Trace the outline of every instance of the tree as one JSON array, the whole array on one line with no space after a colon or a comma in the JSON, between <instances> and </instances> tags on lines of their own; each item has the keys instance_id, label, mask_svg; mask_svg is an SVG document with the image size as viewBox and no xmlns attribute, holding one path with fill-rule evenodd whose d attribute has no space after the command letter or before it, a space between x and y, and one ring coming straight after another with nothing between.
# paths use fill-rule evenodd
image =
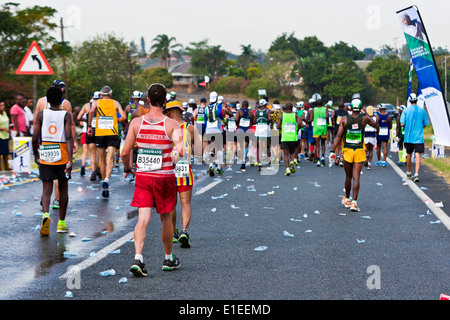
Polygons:
<instances>
[{"instance_id":1,"label":"tree","mask_svg":"<svg viewBox=\"0 0 450 320\"><path fill-rule=\"evenodd\" d=\"M352 94L356 93L356 92L361 94L361 99L365 102L370 101L370 95L368 90L369 86L366 77L359 67L352 61L348 61L346 62L335 65L332 73L325 76L323 80L326 82L323 92L324 96L334 101L350 101Z\"/></svg>"},{"instance_id":2,"label":"tree","mask_svg":"<svg viewBox=\"0 0 450 320\"><path fill-rule=\"evenodd\" d=\"M317 92L322 93L327 82L325 76L330 73L331 73L332 65L324 53L320 53L316 54L313 53L312 55L305 58L299 58L293 69L293 72L298 74L302 81L300 87L305 93L305 94L310 96Z\"/></svg>"},{"instance_id":3,"label":"tree","mask_svg":"<svg viewBox=\"0 0 450 320\"><path fill-rule=\"evenodd\" d=\"M0 65L0 75L7 70L14 69L18 67L24 54L28 49L31 44L32 40L37 40L41 49L51 48L57 42L55 38L50 35L51 31L55 29L57 25L51 21L57 10L50 7L36 5L32 7L18 10L18 3L5 3L0 10L0 50L1 54ZM54 59L55 54L50 51L46 56L48 60Z\"/></svg>"},{"instance_id":4,"label":"tree","mask_svg":"<svg viewBox=\"0 0 450 320\"><path fill-rule=\"evenodd\" d=\"M364 59L365 55L365 53L361 51L354 46L353 45L351 46L346 43L342 41L339 42L334 44L334 45L330 47L331 51L331 52L336 58L336 60L340 62L348 60L360 60Z\"/></svg>"},{"instance_id":5,"label":"tree","mask_svg":"<svg viewBox=\"0 0 450 320\"><path fill-rule=\"evenodd\" d=\"M185 53L191 57L191 67L190 72L199 75L207 75L213 77L220 75L219 72L220 71L226 72L222 67L226 60L228 55L226 51L220 49L220 45L216 46L208 46L208 39L198 42L191 42L189 47L185 48Z\"/></svg>"},{"instance_id":6,"label":"tree","mask_svg":"<svg viewBox=\"0 0 450 320\"><path fill-rule=\"evenodd\" d=\"M376 89L380 89L385 90L398 100L401 97L406 97L408 82L409 62L400 59L394 55L389 55L386 57L378 56L373 59L371 63L367 68L366 71L370 80Z\"/></svg>"},{"instance_id":7,"label":"tree","mask_svg":"<svg viewBox=\"0 0 450 320\"><path fill-rule=\"evenodd\" d=\"M238 64L243 70L247 70L249 68L250 64L256 61L257 57L257 56L251 47L250 43L249 45L241 45L242 52L237 59Z\"/></svg>"},{"instance_id":8,"label":"tree","mask_svg":"<svg viewBox=\"0 0 450 320\"><path fill-rule=\"evenodd\" d=\"M169 73L167 69L162 67L158 67L154 68L150 68L143 71L136 76L135 77L133 83L136 90L142 91L146 91L152 83L158 83L162 84L167 88L171 88L173 85L173 77L171 73Z\"/></svg>"},{"instance_id":9,"label":"tree","mask_svg":"<svg viewBox=\"0 0 450 320\"><path fill-rule=\"evenodd\" d=\"M151 52L150 57L153 58L158 58L160 62L161 66L164 66L167 70L169 67L169 61L172 56L179 58L181 56L179 52L174 49L181 49L182 45L176 42L176 38L172 37L169 37L165 34L160 34L153 39L153 43L150 49Z\"/></svg>"},{"instance_id":10,"label":"tree","mask_svg":"<svg viewBox=\"0 0 450 320\"><path fill-rule=\"evenodd\" d=\"M68 77L68 85L71 91L71 98L72 105L80 105L87 102L91 98L94 91L100 90L103 86L107 85L111 87L113 91L113 97L123 104L128 102L130 98L129 61L127 56L127 52L132 49L129 43L111 33L100 35L85 41L81 45L74 47L72 55L68 57L67 61ZM139 70L140 66L135 57L131 57L132 74L136 74Z\"/></svg>"}]
</instances>

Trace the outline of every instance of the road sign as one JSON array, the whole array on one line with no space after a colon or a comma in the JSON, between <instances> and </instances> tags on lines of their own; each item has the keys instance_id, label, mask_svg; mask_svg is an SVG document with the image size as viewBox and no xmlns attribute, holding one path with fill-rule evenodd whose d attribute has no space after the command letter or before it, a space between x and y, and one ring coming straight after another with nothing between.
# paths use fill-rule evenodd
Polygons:
<instances>
[{"instance_id":1,"label":"road sign","mask_svg":"<svg viewBox=\"0 0 450 320\"><path fill-rule=\"evenodd\" d=\"M33 41L17 70L16 69L16 74L41 75L50 75L54 74L52 69L41 50L38 45L36 41Z\"/></svg>"}]
</instances>

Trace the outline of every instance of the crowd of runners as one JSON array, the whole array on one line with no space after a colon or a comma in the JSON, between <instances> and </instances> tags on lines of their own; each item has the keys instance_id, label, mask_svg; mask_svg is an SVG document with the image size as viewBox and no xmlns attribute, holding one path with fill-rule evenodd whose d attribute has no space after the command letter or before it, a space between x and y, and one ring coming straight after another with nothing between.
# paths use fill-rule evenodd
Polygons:
<instances>
[{"instance_id":1,"label":"crowd of runners","mask_svg":"<svg viewBox=\"0 0 450 320\"><path fill-rule=\"evenodd\" d=\"M325 102L319 94L315 94L306 102L286 103L282 105L277 99L270 103L266 96L255 102L243 101L226 101L214 91L206 99L182 101L177 99L176 92L170 92L161 84L153 84L144 92L134 91L126 108L113 98L113 91L108 85L94 92L90 101L73 111L70 102L63 98L65 83L56 79L43 97L38 100L34 114L32 139L33 151L43 185L41 202L43 214L40 234L47 237L50 232L50 203L54 188L55 192L52 208L59 209L58 233L69 232L65 220L69 200L68 183L72 173L73 155L80 146L82 150L80 175L85 177L89 157L90 181L101 180L102 197L108 198L110 194L110 179L113 168L122 163L125 180L134 184L135 188L131 206L138 208L139 216L134 232L135 258L130 270L137 276L147 276L143 256L144 241L153 206L160 217L165 255L162 269L168 271L178 269L181 261L172 253L173 243L179 243L182 248L190 248L188 229L190 224L192 191L194 183L193 163L205 163L208 167L206 174L212 177L224 174L223 164L237 164L244 173L251 165L257 170L274 174L282 167L286 178L295 174L301 161L310 161L318 167L331 166L343 166L345 173L345 194L341 203L352 211L360 211L357 202L362 168L371 169L375 149L377 160L375 165L385 167L390 138L399 144L398 165L407 164L407 177L419 182L420 154L424 152L423 129L428 124L425 110L417 106L417 95L410 94L408 106L399 106L396 119L386 113L384 105L363 107L359 94L355 93L349 103L340 102L334 107L332 101ZM177 217L176 206L178 197L181 205L181 231L176 226ZM76 126L83 127L79 147L76 137ZM414 176L411 172L411 158L414 153L416 159ZM18 123L14 117L14 127Z\"/></svg>"}]
</instances>

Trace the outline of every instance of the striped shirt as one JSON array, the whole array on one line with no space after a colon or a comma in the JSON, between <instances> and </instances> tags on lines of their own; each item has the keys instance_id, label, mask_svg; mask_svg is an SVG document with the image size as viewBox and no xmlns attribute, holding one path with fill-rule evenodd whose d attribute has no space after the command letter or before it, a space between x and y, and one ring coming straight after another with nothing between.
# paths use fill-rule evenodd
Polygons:
<instances>
[{"instance_id":1,"label":"striped shirt","mask_svg":"<svg viewBox=\"0 0 450 320\"><path fill-rule=\"evenodd\" d=\"M190 138L188 130L189 124L185 122L180 125L181 132L183 140L183 146L185 155L182 159L186 161L180 161L178 164L178 169L185 169L182 167L187 166L189 171L182 170L178 170L178 173L176 173L176 180L177 186L190 186L194 184L194 177L190 163L190 156L192 151L191 146Z\"/></svg>"},{"instance_id":2,"label":"striped shirt","mask_svg":"<svg viewBox=\"0 0 450 320\"><path fill-rule=\"evenodd\" d=\"M165 129L165 122L167 117L156 123L151 123L142 117L142 121L136 138L138 155L138 159L136 162L137 174L142 174L154 177L175 177L174 170L174 165L172 159L173 141L169 138Z\"/></svg>"}]
</instances>

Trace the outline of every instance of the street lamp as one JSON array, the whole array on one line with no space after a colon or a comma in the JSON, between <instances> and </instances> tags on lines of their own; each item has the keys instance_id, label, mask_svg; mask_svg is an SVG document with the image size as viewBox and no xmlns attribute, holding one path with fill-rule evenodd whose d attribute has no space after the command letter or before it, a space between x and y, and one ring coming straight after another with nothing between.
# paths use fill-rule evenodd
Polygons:
<instances>
[{"instance_id":1,"label":"street lamp","mask_svg":"<svg viewBox=\"0 0 450 320\"><path fill-rule=\"evenodd\" d=\"M445 99L446 103L448 101L447 98L447 58L450 57L449 55L445 55L444 63L445 65L444 75L445 79Z\"/></svg>"}]
</instances>

